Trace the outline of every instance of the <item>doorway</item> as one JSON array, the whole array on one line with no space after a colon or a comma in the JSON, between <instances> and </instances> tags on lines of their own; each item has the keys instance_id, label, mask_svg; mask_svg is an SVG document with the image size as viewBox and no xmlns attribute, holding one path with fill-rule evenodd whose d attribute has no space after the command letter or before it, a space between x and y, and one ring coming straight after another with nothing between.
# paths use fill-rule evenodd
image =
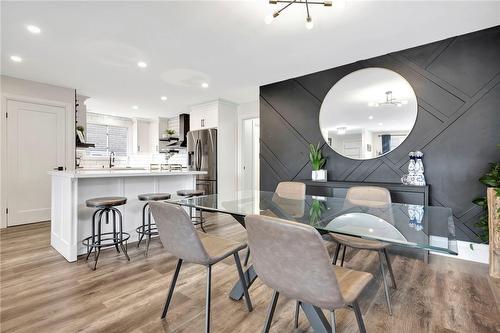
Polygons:
<instances>
[{"instance_id":1,"label":"doorway","mask_svg":"<svg viewBox=\"0 0 500 333\"><path fill-rule=\"evenodd\" d=\"M242 122L241 153L241 183L240 190L259 190L259 152L260 118L251 118L249 119L243 119Z\"/></svg>"},{"instance_id":2,"label":"doorway","mask_svg":"<svg viewBox=\"0 0 500 333\"><path fill-rule=\"evenodd\" d=\"M7 172L6 176L7 184L7 226L12 226L50 220L51 204L51 178L47 172L58 167L65 169L66 159L66 109L61 106L48 105L7 99L6 139Z\"/></svg>"}]
</instances>

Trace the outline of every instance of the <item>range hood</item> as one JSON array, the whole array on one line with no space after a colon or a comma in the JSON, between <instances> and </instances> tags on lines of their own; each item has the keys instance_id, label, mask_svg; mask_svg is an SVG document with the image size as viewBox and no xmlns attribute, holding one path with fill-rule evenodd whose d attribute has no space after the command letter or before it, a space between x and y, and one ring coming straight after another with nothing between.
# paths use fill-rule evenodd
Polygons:
<instances>
[{"instance_id":1,"label":"range hood","mask_svg":"<svg viewBox=\"0 0 500 333\"><path fill-rule=\"evenodd\" d=\"M179 114L179 129L177 135L168 139L160 138L159 151L163 153L168 152L173 149L182 148L186 147L187 143L187 134L189 131L189 114Z\"/></svg>"}]
</instances>

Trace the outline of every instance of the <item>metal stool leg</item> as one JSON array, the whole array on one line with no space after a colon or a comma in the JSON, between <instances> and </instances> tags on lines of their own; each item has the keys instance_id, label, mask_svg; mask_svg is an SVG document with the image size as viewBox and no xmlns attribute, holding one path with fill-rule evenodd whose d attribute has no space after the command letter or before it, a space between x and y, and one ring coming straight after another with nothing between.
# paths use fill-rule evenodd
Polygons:
<instances>
[{"instance_id":1,"label":"metal stool leg","mask_svg":"<svg viewBox=\"0 0 500 333\"><path fill-rule=\"evenodd\" d=\"M93 245L97 244L96 251L95 260L93 270L96 270L97 265L99 256L100 255L101 235L101 228L102 216L105 210L103 209L101 209L99 213L98 222L97 242L92 243L95 244Z\"/></svg>"},{"instance_id":2,"label":"metal stool leg","mask_svg":"<svg viewBox=\"0 0 500 333\"><path fill-rule=\"evenodd\" d=\"M148 203L147 203L143 206L142 213L142 230L144 231L146 226L145 224L146 216L145 218L146 210ZM139 234L139 238L138 240L137 247L139 247L142 240L144 236L144 232L143 234Z\"/></svg>"},{"instance_id":3,"label":"metal stool leg","mask_svg":"<svg viewBox=\"0 0 500 333\"><path fill-rule=\"evenodd\" d=\"M96 216L99 211L100 210L95 210L92 217L92 243L90 244L94 244L95 242L95 220ZM85 261L88 261L88 259L90 256L90 255L94 249L94 248L88 245L87 246L87 255Z\"/></svg>"},{"instance_id":4,"label":"metal stool leg","mask_svg":"<svg viewBox=\"0 0 500 333\"><path fill-rule=\"evenodd\" d=\"M116 242L118 239L116 231L116 218L115 211L113 210L111 210L113 221L113 242ZM120 253L119 247L118 244L115 244L115 247L118 253ZM108 212L108 220L109 218L109 210Z\"/></svg>"},{"instance_id":5,"label":"metal stool leg","mask_svg":"<svg viewBox=\"0 0 500 333\"><path fill-rule=\"evenodd\" d=\"M205 231L203 224L204 222L203 217L203 213L202 215L203 210L200 209L199 212L200 226L203 232L206 233L206 229Z\"/></svg>"},{"instance_id":6,"label":"metal stool leg","mask_svg":"<svg viewBox=\"0 0 500 333\"><path fill-rule=\"evenodd\" d=\"M336 265L337 259L338 261L338 256L342 245L339 243L338 243L336 248L332 263L334 265Z\"/></svg>"}]
</instances>

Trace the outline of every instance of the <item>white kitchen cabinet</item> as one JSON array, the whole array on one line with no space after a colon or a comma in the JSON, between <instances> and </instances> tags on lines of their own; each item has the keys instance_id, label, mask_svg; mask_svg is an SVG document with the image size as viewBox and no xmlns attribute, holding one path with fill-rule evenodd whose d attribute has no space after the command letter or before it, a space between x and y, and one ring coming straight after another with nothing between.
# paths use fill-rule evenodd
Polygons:
<instances>
[{"instance_id":1,"label":"white kitchen cabinet","mask_svg":"<svg viewBox=\"0 0 500 333\"><path fill-rule=\"evenodd\" d=\"M219 120L219 110L220 102L219 100L205 103L191 107L190 118L190 130L195 130L213 128L217 128Z\"/></svg>"},{"instance_id":2,"label":"white kitchen cabinet","mask_svg":"<svg viewBox=\"0 0 500 333\"><path fill-rule=\"evenodd\" d=\"M138 119L134 119L133 128L133 148L135 153L145 154L148 153L152 153L154 149L152 142L152 137L153 133L152 124L149 120Z\"/></svg>"}]
</instances>

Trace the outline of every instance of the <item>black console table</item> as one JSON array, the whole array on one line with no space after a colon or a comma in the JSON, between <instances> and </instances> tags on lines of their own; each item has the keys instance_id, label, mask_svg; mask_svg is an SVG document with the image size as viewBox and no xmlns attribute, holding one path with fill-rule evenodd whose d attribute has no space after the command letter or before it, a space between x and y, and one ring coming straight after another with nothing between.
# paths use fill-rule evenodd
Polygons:
<instances>
[{"instance_id":1,"label":"black console table","mask_svg":"<svg viewBox=\"0 0 500 333\"><path fill-rule=\"evenodd\" d=\"M422 205L429 205L429 185L423 186L414 186L395 183L362 182L338 181L320 182L309 180L299 180L306 184L306 192L308 195L312 195L336 197L342 198L346 196L346 193L349 188L355 186L375 186L387 188L390 191L392 202L398 203Z\"/></svg>"}]
</instances>

